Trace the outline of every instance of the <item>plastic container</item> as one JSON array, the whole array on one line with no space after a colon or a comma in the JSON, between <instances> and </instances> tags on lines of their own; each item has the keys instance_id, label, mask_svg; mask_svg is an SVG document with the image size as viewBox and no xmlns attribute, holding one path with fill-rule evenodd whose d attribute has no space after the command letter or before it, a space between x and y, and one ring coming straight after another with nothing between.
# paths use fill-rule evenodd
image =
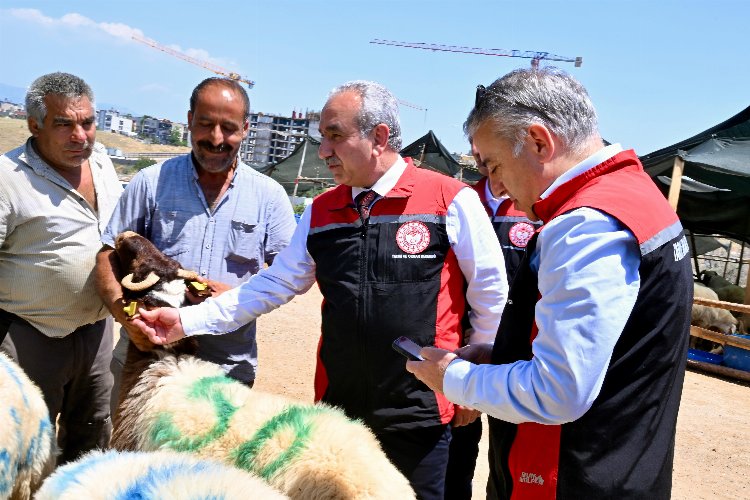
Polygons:
<instances>
[{"instance_id":1,"label":"plastic container","mask_svg":"<svg viewBox=\"0 0 750 500\"><path fill-rule=\"evenodd\" d=\"M750 350L728 345L724 345L724 365L732 368L750 372ZM734 336L750 340L750 335L734 335Z\"/></svg>"},{"instance_id":2,"label":"plastic container","mask_svg":"<svg viewBox=\"0 0 750 500\"><path fill-rule=\"evenodd\" d=\"M704 362L718 365L722 363L723 359L723 355L715 354L696 349L690 348L688 350L688 359L695 361Z\"/></svg>"}]
</instances>

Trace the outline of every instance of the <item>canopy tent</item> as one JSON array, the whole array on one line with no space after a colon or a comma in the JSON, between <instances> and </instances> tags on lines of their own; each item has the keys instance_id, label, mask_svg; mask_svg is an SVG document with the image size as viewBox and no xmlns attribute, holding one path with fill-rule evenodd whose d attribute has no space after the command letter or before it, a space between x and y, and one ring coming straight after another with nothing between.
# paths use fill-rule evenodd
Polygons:
<instances>
[{"instance_id":1,"label":"canopy tent","mask_svg":"<svg viewBox=\"0 0 750 500\"><path fill-rule=\"evenodd\" d=\"M305 196L334 185L333 179L325 162L319 158L318 153L320 142L310 136L306 136L288 157L270 166L256 169L274 179L281 184L289 195Z\"/></svg>"},{"instance_id":2,"label":"canopy tent","mask_svg":"<svg viewBox=\"0 0 750 500\"><path fill-rule=\"evenodd\" d=\"M415 162L416 166L442 173L451 177L455 177L461 169L460 165L440 142L431 130L427 134L402 149L400 153L402 157L411 157Z\"/></svg>"},{"instance_id":3,"label":"canopy tent","mask_svg":"<svg viewBox=\"0 0 750 500\"><path fill-rule=\"evenodd\" d=\"M671 200L685 228L697 234L717 234L750 243L750 106L740 113L726 121L688 139L641 157L645 170L665 194L670 193Z\"/></svg>"}]
</instances>

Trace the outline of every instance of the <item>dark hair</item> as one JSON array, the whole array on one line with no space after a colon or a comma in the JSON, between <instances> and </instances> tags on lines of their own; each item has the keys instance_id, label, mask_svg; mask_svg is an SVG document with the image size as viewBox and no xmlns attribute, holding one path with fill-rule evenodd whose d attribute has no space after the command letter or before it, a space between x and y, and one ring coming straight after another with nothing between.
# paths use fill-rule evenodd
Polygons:
<instances>
[{"instance_id":1,"label":"dark hair","mask_svg":"<svg viewBox=\"0 0 750 500\"><path fill-rule=\"evenodd\" d=\"M243 117L246 121L250 115L250 101L246 91L237 81L226 77L210 77L199 83L194 89L190 98L190 111L194 112L199 95L205 88L211 85L218 85L226 87L241 96L244 108Z\"/></svg>"},{"instance_id":2,"label":"dark hair","mask_svg":"<svg viewBox=\"0 0 750 500\"><path fill-rule=\"evenodd\" d=\"M28 116L35 119L39 127L41 128L46 117L47 111L44 99L47 95L59 95L71 99L79 98L83 96L87 97L95 109L94 95L92 90L86 82L77 76L67 73L57 72L44 75L38 78L30 85L25 98L26 109Z\"/></svg>"}]
</instances>

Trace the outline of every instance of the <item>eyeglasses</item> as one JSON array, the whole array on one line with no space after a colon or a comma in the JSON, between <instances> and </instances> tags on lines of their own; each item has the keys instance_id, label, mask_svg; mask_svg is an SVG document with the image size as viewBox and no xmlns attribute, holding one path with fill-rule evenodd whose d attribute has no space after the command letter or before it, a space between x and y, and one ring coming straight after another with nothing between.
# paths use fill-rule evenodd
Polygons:
<instances>
[{"instance_id":1,"label":"eyeglasses","mask_svg":"<svg viewBox=\"0 0 750 500\"><path fill-rule=\"evenodd\" d=\"M480 84L481 85L477 85L475 97L475 107L478 107L479 104L484 97L486 93L486 89L485 86Z\"/></svg>"}]
</instances>

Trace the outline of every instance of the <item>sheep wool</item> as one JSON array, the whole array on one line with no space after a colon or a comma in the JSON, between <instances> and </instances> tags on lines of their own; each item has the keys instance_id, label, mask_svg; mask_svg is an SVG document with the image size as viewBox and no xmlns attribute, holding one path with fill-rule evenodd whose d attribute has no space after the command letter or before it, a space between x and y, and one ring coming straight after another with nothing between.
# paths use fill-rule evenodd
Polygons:
<instances>
[{"instance_id":1,"label":"sheep wool","mask_svg":"<svg viewBox=\"0 0 750 500\"><path fill-rule=\"evenodd\" d=\"M324 404L304 404L249 388L227 377L219 366L190 356L168 356L148 367L121 403L118 423L113 433L112 446L118 449L146 451L164 449L193 453L206 458L214 458L258 475L293 499L378 499L389 500L414 498L414 493L405 477L388 460L372 432L360 422L349 419L340 411Z\"/></svg>"},{"instance_id":2,"label":"sheep wool","mask_svg":"<svg viewBox=\"0 0 750 500\"><path fill-rule=\"evenodd\" d=\"M251 498L278 500L288 498L255 476L218 462L200 459L190 455L167 451L153 452L119 452L110 450L106 452L93 451L78 459L59 468L45 481L34 500L69 500L92 499L125 500L129 499L150 500L168 499L173 500L245 500Z\"/></svg>"},{"instance_id":3,"label":"sheep wool","mask_svg":"<svg viewBox=\"0 0 750 500\"><path fill-rule=\"evenodd\" d=\"M56 458L52 427L49 418L48 410L40 390L11 358L0 351L0 499L10 498L14 500L28 499L54 467Z\"/></svg>"}]
</instances>

